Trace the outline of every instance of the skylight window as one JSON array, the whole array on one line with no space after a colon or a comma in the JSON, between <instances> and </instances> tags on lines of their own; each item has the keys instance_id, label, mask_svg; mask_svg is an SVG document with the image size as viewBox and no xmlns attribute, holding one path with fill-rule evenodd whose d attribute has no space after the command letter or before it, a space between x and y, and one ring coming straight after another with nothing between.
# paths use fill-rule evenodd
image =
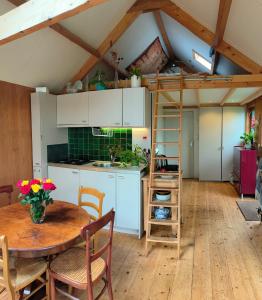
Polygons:
<instances>
[{"instance_id":1,"label":"skylight window","mask_svg":"<svg viewBox=\"0 0 262 300\"><path fill-rule=\"evenodd\" d=\"M210 71L211 71L212 67L212 63L206 59L201 55L194 50L193 51L193 59L195 60Z\"/></svg>"}]
</instances>

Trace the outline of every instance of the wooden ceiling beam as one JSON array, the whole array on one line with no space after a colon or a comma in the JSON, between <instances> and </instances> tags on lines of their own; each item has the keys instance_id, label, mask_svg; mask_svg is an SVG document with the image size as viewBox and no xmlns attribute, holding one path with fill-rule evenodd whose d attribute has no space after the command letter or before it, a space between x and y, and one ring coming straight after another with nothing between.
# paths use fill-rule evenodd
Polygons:
<instances>
[{"instance_id":1,"label":"wooden ceiling beam","mask_svg":"<svg viewBox=\"0 0 262 300\"><path fill-rule=\"evenodd\" d=\"M159 10L153 13L158 27L162 37L168 53L169 58L171 59L175 59L175 57L174 52L167 34L162 18Z\"/></svg>"},{"instance_id":2,"label":"wooden ceiling beam","mask_svg":"<svg viewBox=\"0 0 262 300\"><path fill-rule=\"evenodd\" d=\"M165 5L161 8L165 13L185 27L194 34L206 43L212 47L215 36L216 35L207 28L201 24L190 15L183 10L171 1L167 0L169 3L168 7L165 0ZM229 44L222 40L218 46L216 47L216 51L222 54L229 59L249 72L255 74L262 73L262 67L258 64L245 55Z\"/></svg>"},{"instance_id":3,"label":"wooden ceiling beam","mask_svg":"<svg viewBox=\"0 0 262 300\"><path fill-rule=\"evenodd\" d=\"M111 62L105 58L100 55L99 51L94 48L83 40L78 36L73 33L63 26L59 24L55 24L50 26L50 28L54 30L72 42L85 50L89 53L96 57L97 59L102 61L111 68L118 71L118 73L119 73L124 76L127 76L127 72L125 72L118 68Z\"/></svg>"},{"instance_id":4,"label":"wooden ceiling beam","mask_svg":"<svg viewBox=\"0 0 262 300\"><path fill-rule=\"evenodd\" d=\"M225 31L232 3L232 0L220 0L219 7L218 17L217 20L215 36L213 42L212 46L215 50L219 44L223 41ZM212 59L212 70L211 74L212 74L216 71L217 65L219 58L219 53L215 52Z\"/></svg>"},{"instance_id":5,"label":"wooden ceiling beam","mask_svg":"<svg viewBox=\"0 0 262 300\"><path fill-rule=\"evenodd\" d=\"M242 106L247 104L253 101L254 99L255 101L258 97L262 96L262 88L258 90L250 95L240 102L240 106L241 104Z\"/></svg>"},{"instance_id":6,"label":"wooden ceiling beam","mask_svg":"<svg viewBox=\"0 0 262 300\"><path fill-rule=\"evenodd\" d=\"M10 42L32 33L57 23L65 19L73 16L88 9L103 3L108 0L74 0L76 1L68 0L30 0L8 12L0 16L0 45L6 44Z\"/></svg>"},{"instance_id":7,"label":"wooden ceiling beam","mask_svg":"<svg viewBox=\"0 0 262 300\"><path fill-rule=\"evenodd\" d=\"M98 51L102 58L110 49L115 43L129 27L137 18L140 14L140 12L128 12L115 27L101 44L98 49ZM82 80L94 67L98 62L99 60L96 56L91 56L84 64L81 68L74 76L71 80L71 82L74 82L78 80Z\"/></svg>"},{"instance_id":8,"label":"wooden ceiling beam","mask_svg":"<svg viewBox=\"0 0 262 300\"><path fill-rule=\"evenodd\" d=\"M111 62L105 58L101 57L99 51L94 48L83 40L78 36L63 26L58 23L50 26L48 26L59 34L71 41L73 43L77 45L89 53L100 59L107 65L111 68L118 71L118 73L122 75L123 76L127 76L127 72L125 72L118 68ZM23 0L10 0L8 1L17 6L24 4L27 1Z\"/></svg>"},{"instance_id":9,"label":"wooden ceiling beam","mask_svg":"<svg viewBox=\"0 0 262 300\"><path fill-rule=\"evenodd\" d=\"M148 11L160 10L164 7L167 6L171 5L170 4L168 0L138 0L128 11L128 13L138 12L143 13L150 12Z\"/></svg>"},{"instance_id":10,"label":"wooden ceiling beam","mask_svg":"<svg viewBox=\"0 0 262 300\"><path fill-rule=\"evenodd\" d=\"M220 106L223 106L228 99L232 96L236 89L237 88L231 88L225 95L220 102Z\"/></svg>"}]
</instances>

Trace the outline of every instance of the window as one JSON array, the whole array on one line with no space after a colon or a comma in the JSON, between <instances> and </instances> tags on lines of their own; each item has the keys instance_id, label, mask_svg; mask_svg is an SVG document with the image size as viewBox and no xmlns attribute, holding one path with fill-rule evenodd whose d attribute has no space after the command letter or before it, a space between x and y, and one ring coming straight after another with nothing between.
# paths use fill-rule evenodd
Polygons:
<instances>
[{"instance_id":1,"label":"window","mask_svg":"<svg viewBox=\"0 0 262 300\"><path fill-rule=\"evenodd\" d=\"M193 59L195 60L210 71L211 71L212 67L212 63L206 59L201 55L194 50L193 51Z\"/></svg>"}]
</instances>

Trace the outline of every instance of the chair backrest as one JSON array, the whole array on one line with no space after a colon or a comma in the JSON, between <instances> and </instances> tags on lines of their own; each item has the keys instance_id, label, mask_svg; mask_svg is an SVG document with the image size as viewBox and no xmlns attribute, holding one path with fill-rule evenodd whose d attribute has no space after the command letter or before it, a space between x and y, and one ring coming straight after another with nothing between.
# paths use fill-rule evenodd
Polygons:
<instances>
[{"instance_id":1,"label":"chair backrest","mask_svg":"<svg viewBox=\"0 0 262 300\"><path fill-rule=\"evenodd\" d=\"M101 218L102 216L102 212L103 202L105 195L105 194L101 192L94 188L86 187L80 187L78 197L78 205L82 207L83 206L90 207L94 209L97 212L98 216L95 216L90 213L89 214L92 221L96 221L96 220ZM83 195L89 195L94 197L97 198L98 202L98 204L88 201L83 201L82 198Z\"/></svg>"},{"instance_id":2,"label":"chair backrest","mask_svg":"<svg viewBox=\"0 0 262 300\"><path fill-rule=\"evenodd\" d=\"M115 213L113 209L102 217L96 221L89 224L85 226L81 229L81 236L86 242L86 255L87 275L88 285L91 286L92 282L91 263L95 260L102 256L106 251L107 253L106 258L106 262L108 270L111 271L112 248L113 230ZM100 229L109 224L110 224L109 230L107 236L106 241L94 254L92 251L92 238Z\"/></svg>"},{"instance_id":3,"label":"chair backrest","mask_svg":"<svg viewBox=\"0 0 262 300\"><path fill-rule=\"evenodd\" d=\"M8 297L8 299L12 300L15 299L15 293L13 288L12 287L11 279L9 269L9 264L8 245L7 238L4 236L0 236L0 247L1 251L0 262L0 286L4 287L6 289Z\"/></svg>"},{"instance_id":4,"label":"chair backrest","mask_svg":"<svg viewBox=\"0 0 262 300\"><path fill-rule=\"evenodd\" d=\"M0 193L7 193L9 197L9 206L11 203L12 194L13 190L13 186L11 185L6 185L4 186L0 186Z\"/></svg>"}]
</instances>

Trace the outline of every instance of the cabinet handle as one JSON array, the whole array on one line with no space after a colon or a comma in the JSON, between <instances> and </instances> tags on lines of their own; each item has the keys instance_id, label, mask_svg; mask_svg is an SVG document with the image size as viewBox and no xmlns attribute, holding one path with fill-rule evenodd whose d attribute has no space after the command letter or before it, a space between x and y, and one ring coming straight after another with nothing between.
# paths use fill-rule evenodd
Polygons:
<instances>
[{"instance_id":1,"label":"cabinet handle","mask_svg":"<svg viewBox=\"0 0 262 300\"><path fill-rule=\"evenodd\" d=\"M113 124L117 125L121 125L120 124L119 122L117 122Z\"/></svg>"},{"instance_id":2,"label":"cabinet handle","mask_svg":"<svg viewBox=\"0 0 262 300\"><path fill-rule=\"evenodd\" d=\"M77 171L72 171L73 174L79 174L79 172Z\"/></svg>"},{"instance_id":3,"label":"cabinet handle","mask_svg":"<svg viewBox=\"0 0 262 300\"><path fill-rule=\"evenodd\" d=\"M87 121L85 120L80 121L83 123L87 123Z\"/></svg>"},{"instance_id":4,"label":"cabinet handle","mask_svg":"<svg viewBox=\"0 0 262 300\"><path fill-rule=\"evenodd\" d=\"M119 179L125 179L125 177L123 176L118 176Z\"/></svg>"}]
</instances>

